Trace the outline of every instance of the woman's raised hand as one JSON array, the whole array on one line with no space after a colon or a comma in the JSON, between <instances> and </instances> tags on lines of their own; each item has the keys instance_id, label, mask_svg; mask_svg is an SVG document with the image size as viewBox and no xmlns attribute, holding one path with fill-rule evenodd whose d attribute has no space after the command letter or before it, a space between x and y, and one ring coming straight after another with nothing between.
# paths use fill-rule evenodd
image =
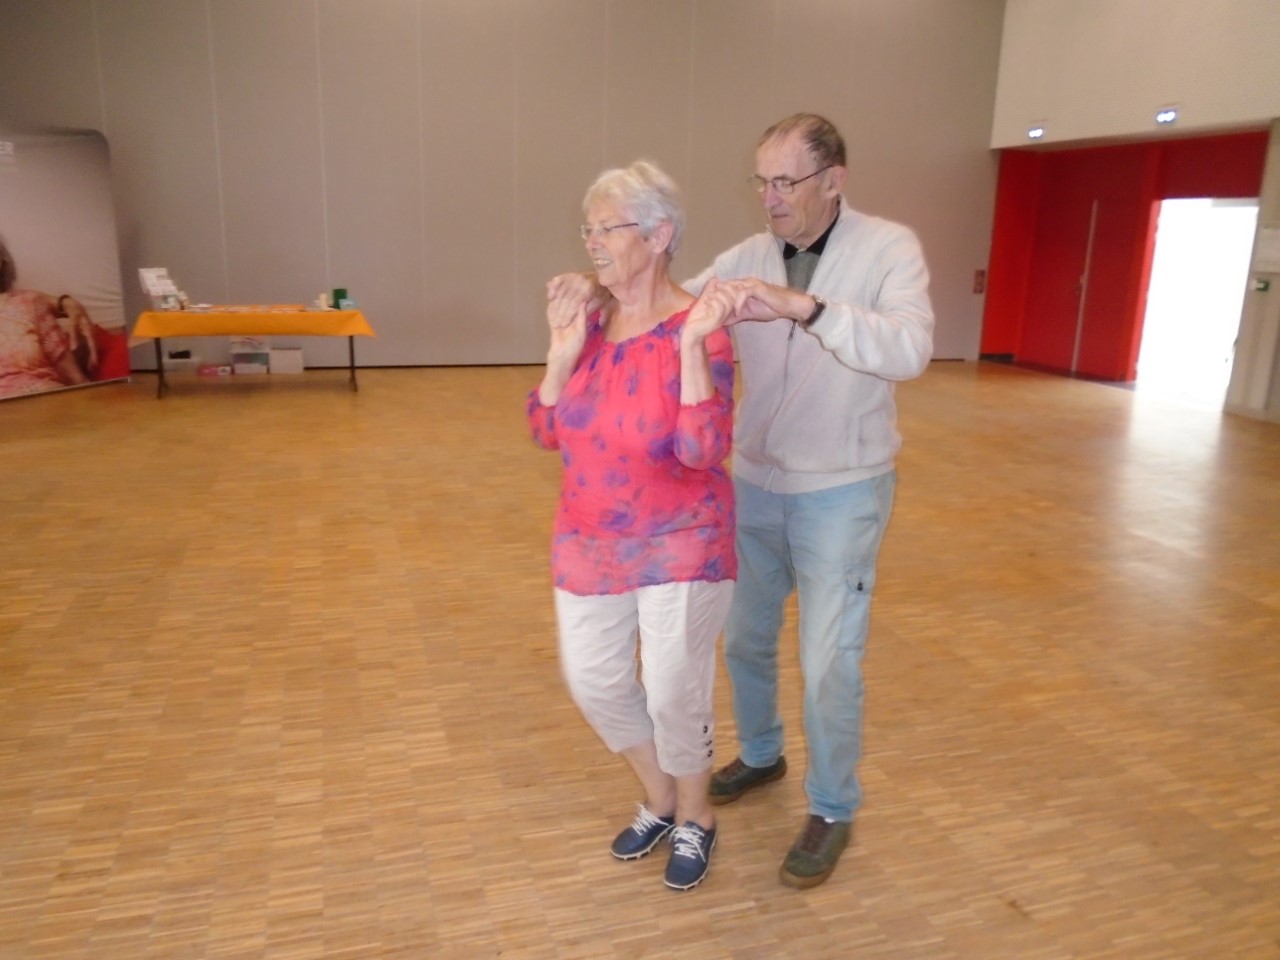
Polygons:
<instances>
[{"instance_id":1,"label":"woman's raised hand","mask_svg":"<svg viewBox=\"0 0 1280 960\"><path fill-rule=\"evenodd\" d=\"M684 326L684 336L702 340L717 329L733 322L736 306L735 291L731 283L717 280L713 278L706 283L699 297L690 310Z\"/></svg>"},{"instance_id":2,"label":"woman's raised hand","mask_svg":"<svg viewBox=\"0 0 1280 960\"><path fill-rule=\"evenodd\" d=\"M598 284L593 273L562 273L550 279L547 284L547 296L548 302L560 299L571 301L581 301L586 304L588 314L599 308L610 298L609 292Z\"/></svg>"},{"instance_id":3,"label":"woman's raised hand","mask_svg":"<svg viewBox=\"0 0 1280 960\"><path fill-rule=\"evenodd\" d=\"M547 303L547 319L550 330L550 346L548 354L548 363L567 363L571 367L580 353L585 342L588 302L570 293L562 293Z\"/></svg>"}]
</instances>

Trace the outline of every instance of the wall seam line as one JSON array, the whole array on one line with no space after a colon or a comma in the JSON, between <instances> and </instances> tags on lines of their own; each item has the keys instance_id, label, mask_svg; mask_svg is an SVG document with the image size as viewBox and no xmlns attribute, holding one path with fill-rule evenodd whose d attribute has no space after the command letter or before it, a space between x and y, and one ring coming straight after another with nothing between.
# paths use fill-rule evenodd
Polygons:
<instances>
[{"instance_id":1,"label":"wall seam line","mask_svg":"<svg viewBox=\"0 0 1280 960\"><path fill-rule=\"evenodd\" d=\"M214 33L211 6L211 0L204 0L211 101L213 110L213 129L215 172L224 293L223 298L225 302L231 302L229 260L229 247L227 238L226 201L222 167L223 163L220 134L219 106L217 92L217 77L214 52Z\"/></svg>"}]
</instances>

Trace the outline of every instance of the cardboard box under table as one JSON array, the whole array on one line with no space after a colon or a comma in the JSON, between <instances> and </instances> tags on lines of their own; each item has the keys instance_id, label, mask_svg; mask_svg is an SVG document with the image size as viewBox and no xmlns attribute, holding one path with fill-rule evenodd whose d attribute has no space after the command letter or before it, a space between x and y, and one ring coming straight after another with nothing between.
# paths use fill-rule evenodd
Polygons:
<instances>
[{"instance_id":1,"label":"cardboard box under table","mask_svg":"<svg viewBox=\"0 0 1280 960\"><path fill-rule=\"evenodd\" d=\"M304 370L303 351L299 348L270 348L269 353L269 371L273 374L301 374Z\"/></svg>"},{"instance_id":2,"label":"cardboard box under table","mask_svg":"<svg viewBox=\"0 0 1280 960\"><path fill-rule=\"evenodd\" d=\"M259 337L241 337L231 337L231 365L235 374L267 374L269 370L269 348L265 340Z\"/></svg>"},{"instance_id":3,"label":"cardboard box under table","mask_svg":"<svg viewBox=\"0 0 1280 960\"><path fill-rule=\"evenodd\" d=\"M349 344L349 383L352 390L357 390L354 341L356 336L377 336L360 310L315 310L296 305L273 306L219 306L205 310L151 311L141 313L133 331L133 336L154 338L158 377L157 398L163 397L169 388L166 380L161 342L164 337L186 336L347 336Z\"/></svg>"}]
</instances>

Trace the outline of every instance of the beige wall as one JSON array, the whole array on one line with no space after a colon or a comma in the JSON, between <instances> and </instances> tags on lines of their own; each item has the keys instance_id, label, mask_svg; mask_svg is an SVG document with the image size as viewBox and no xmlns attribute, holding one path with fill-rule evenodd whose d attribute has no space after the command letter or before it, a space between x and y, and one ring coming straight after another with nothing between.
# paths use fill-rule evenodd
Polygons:
<instances>
[{"instance_id":1,"label":"beige wall","mask_svg":"<svg viewBox=\"0 0 1280 960\"><path fill-rule=\"evenodd\" d=\"M852 148L850 199L865 210L906 222L920 232L934 274L938 357L977 357L983 299L971 292L973 270L987 264L995 165L988 148L1003 0L88 0L0 0L0 125L102 129L110 142L129 310L138 310L136 267L165 265L197 301L303 301L332 286L348 287L379 330L378 341L360 345L360 361L378 365L540 362L546 349L540 290L548 275L586 265L576 233L583 190L600 169L646 155L666 167L684 188L691 226L675 272L692 275L722 248L760 227L755 197L745 185L755 138L767 123L798 108L825 112L844 130ZM344 363L345 343L308 342L308 364Z\"/></svg>"},{"instance_id":2,"label":"beige wall","mask_svg":"<svg viewBox=\"0 0 1280 960\"><path fill-rule=\"evenodd\" d=\"M1231 379L1226 398L1226 409L1232 412L1280 422L1280 271L1274 270L1274 251L1268 249L1273 238L1280 234L1280 119L1271 125L1268 153L1260 199L1258 226L1249 287L1245 295ZM1269 288L1265 291L1257 289L1258 281L1264 281Z\"/></svg>"},{"instance_id":3,"label":"beige wall","mask_svg":"<svg viewBox=\"0 0 1280 960\"><path fill-rule=\"evenodd\" d=\"M1045 125L1044 143L1156 134L1154 115L1163 105L1178 104L1179 118L1168 134L1264 125L1280 114L1280 4L1274 0L1007 0L991 147L1027 145L1027 128L1036 123Z\"/></svg>"}]
</instances>

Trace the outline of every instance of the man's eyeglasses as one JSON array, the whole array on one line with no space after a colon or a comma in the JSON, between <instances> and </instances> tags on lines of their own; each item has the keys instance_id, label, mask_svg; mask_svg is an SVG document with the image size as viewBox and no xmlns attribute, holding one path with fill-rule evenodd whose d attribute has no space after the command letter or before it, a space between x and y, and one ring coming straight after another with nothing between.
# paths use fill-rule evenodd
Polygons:
<instances>
[{"instance_id":1,"label":"man's eyeglasses","mask_svg":"<svg viewBox=\"0 0 1280 960\"><path fill-rule=\"evenodd\" d=\"M602 237L606 237L614 231L620 229L628 227L638 227L641 225L637 222L621 223L622 224L591 226L586 224L580 225L580 235L583 240L587 240L591 238L594 233Z\"/></svg>"},{"instance_id":2,"label":"man's eyeglasses","mask_svg":"<svg viewBox=\"0 0 1280 960\"><path fill-rule=\"evenodd\" d=\"M779 194L791 194L797 185L806 181L831 168L831 163L812 173L799 179L783 177L772 178L767 180L759 175L753 175L748 178L748 182L752 185L757 192L762 193L770 186Z\"/></svg>"}]
</instances>

